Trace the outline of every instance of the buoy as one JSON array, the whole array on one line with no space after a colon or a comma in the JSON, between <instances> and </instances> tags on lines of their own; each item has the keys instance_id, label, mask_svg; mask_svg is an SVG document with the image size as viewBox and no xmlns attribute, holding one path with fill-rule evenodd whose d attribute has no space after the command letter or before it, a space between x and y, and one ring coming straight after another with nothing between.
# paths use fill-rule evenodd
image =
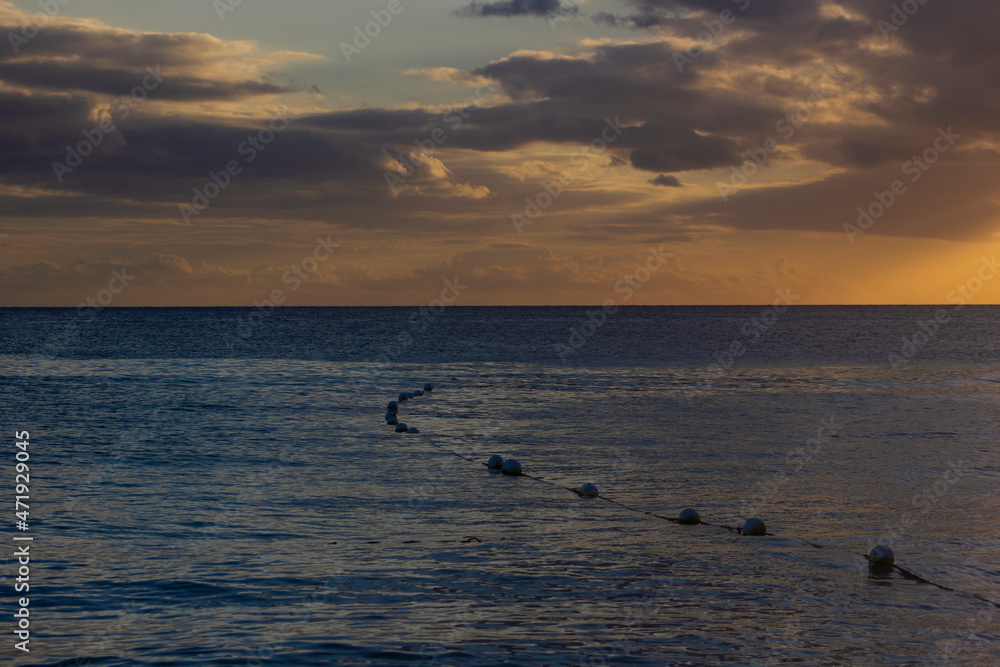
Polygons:
<instances>
[{"instance_id":1,"label":"buoy","mask_svg":"<svg viewBox=\"0 0 1000 667\"><path fill-rule=\"evenodd\" d=\"M679 516L679 523L685 525L696 525L701 523L700 515L694 508L687 508L682 511Z\"/></svg>"},{"instance_id":2,"label":"buoy","mask_svg":"<svg viewBox=\"0 0 1000 667\"><path fill-rule=\"evenodd\" d=\"M417 390L413 392L414 397L415 396L422 396L424 392L421 390Z\"/></svg>"},{"instance_id":3,"label":"buoy","mask_svg":"<svg viewBox=\"0 0 1000 667\"><path fill-rule=\"evenodd\" d=\"M408 400L408 395L405 393L400 393L398 397L398 402L403 402L407 400Z\"/></svg>"},{"instance_id":4,"label":"buoy","mask_svg":"<svg viewBox=\"0 0 1000 667\"><path fill-rule=\"evenodd\" d=\"M395 430L397 433L401 432L405 432L409 429L408 428L406 424L399 421L396 425Z\"/></svg>"},{"instance_id":5,"label":"buoy","mask_svg":"<svg viewBox=\"0 0 1000 667\"><path fill-rule=\"evenodd\" d=\"M408 399L412 399L415 397L413 393L411 392L407 392L407 394L406 394Z\"/></svg>"},{"instance_id":6,"label":"buoy","mask_svg":"<svg viewBox=\"0 0 1000 667\"><path fill-rule=\"evenodd\" d=\"M522 468L520 463L514 459L507 459L503 464L501 470L502 474L507 475L518 476L522 474Z\"/></svg>"},{"instance_id":7,"label":"buoy","mask_svg":"<svg viewBox=\"0 0 1000 667\"><path fill-rule=\"evenodd\" d=\"M745 536L766 536L766 526L764 522L757 518L751 518L746 520L743 526L742 533Z\"/></svg>"},{"instance_id":8,"label":"buoy","mask_svg":"<svg viewBox=\"0 0 1000 667\"><path fill-rule=\"evenodd\" d=\"M406 432L409 433L420 433L419 429L418 429L415 427L409 427Z\"/></svg>"},{"instance_id":9,"label":"buoy","mask_svg":"<svg viewBox=\"0 0 1000 667\"><path fill-rule=\"evenodd\" d=\"M387 407L387 411L393 413L397 413L398 409L398 405L396 401L390 401Z\"/></svg>"},{"instance_id":10,"label":"buoy","mask_svg":"<svg viewBox=\"0 0 1000 667\"><path fill-rule=\"evenodd\" d=\"M580 496L589 498L593 497L597 497L599 494L598 489L595 484L589 482L584 484L580 487L579 492Z\"/></svg>"},{"instance_id":11,"label":"buoy","mask_svg":"<svg viewBox=\"0 0 1000 667\"><path fill-rule=\"evenodd\" d=\"M501 470L504 464L504 460L501 456L497 455L492 455L487 463L488 469L493 470Z\"/></svg>"},{"instance_id":12,"label":"buoy","mask_svg":"<svg viewBox=\"0 0 1000 667\"><path fill-rule=\"evenodd\" d=\"M433 391L434 387L432 384L428 383L424 385L423 390L425 392L429 392Z\"/></svg>"},{"instance_id":13,"label":"buoy","mask_svg":"<svg viewBox=\"0 0 1000 667\"><path fill-rule=\"evenodd\" d=\"M884 568L891 568L894 564L894 552L890 547L883 545L879 545L872 549L869 556L871 567Z\"/></svg>"},{"instance_id":14,"label":"buoy","mask_svg":"<svg viewBox=\"0 0 1000 667\"><path fill-rule=\"evenodd\" d=\"M399 423L397 417L394 415L391 416L387 415L386 419L386 423L389 425L396 425Z\"/></svg>"}]
</instances>

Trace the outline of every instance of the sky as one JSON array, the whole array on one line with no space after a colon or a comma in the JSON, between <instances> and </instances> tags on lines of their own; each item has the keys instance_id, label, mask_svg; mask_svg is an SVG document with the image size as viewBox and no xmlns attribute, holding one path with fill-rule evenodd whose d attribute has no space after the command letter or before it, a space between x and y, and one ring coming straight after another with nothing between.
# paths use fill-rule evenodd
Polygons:
<instances>
[{"instance_id":1,"label":"sky","mask_svg":"<svg viewBox=\"0 0 1000 667\"><path fill-rule=\"evenodd\" d=\"M1000 5L993 0L481 0L241 0L0 0L0 306L306 306L427 305L440 298L453 305L680 305L769 304L790 293L796 304L913 304L950 302L999 303L1000 159Z\"/></svg>"}]
</instances>

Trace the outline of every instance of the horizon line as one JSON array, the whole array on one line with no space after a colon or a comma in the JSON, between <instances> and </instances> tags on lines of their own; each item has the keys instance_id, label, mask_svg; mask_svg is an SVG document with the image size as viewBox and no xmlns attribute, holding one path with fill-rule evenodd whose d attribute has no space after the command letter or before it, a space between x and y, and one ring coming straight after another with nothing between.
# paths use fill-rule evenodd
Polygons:
<instances>
[{"instance_id":1,"label":"horizon line","mask_svg":"<svg viewBox=\"0 0 1000 667\"><path fill-rule=\"evenodd\" d=\"M379 304L373 305L251 305L151 305L94 307L85 305L77 306L10 306L0 305L0 310L38 309L89 310L183 309L251 309L352 308L428 308L428 304L390 305ZM957 309L968 307L994 307L1000 304L994 303L971 304L923 303L859 304L796 304L787 308L832 308L855 307L863 308L898 307L935 307ZM470 304L460 305L443 305L443 309L486 308L604 308L604 304ZM757 304L617 304L613 307L617 309L636 308L721 308L772 307L773 303L761 303Z\"/></svg>"}]
</instances>

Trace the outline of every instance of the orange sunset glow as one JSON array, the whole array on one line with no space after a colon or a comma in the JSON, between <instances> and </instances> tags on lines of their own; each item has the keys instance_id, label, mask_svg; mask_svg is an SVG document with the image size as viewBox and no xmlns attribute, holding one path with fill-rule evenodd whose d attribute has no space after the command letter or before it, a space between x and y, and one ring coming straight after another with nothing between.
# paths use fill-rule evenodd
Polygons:
<instances>
[{"instance_id":1,"label":"orange sunset glow","mask_svg":"<svg viewBox=\"0 0 1000 667\"><path fill-rule=\"evenodd\" d=\"M793 290L801 304L944 304L998 254L1000 88L995 34L1000 8L993 2L668 0L292 3L286 11L265 3L181 2L166 7L114 10L72 2L44 12L36 2L0 2L0 108L3 114L0 169L0 272L3 306L75 306L107 289L113 306L250 306L280 290L285 305L421 305L436 297L446 279L465 285L456 305L564 305L601 303L655 251L671 254L630 296L629 305L770 304L777 290ZM982 280L966 301L1000 303L1000 281Z\"/></svg>"}]
</instances>

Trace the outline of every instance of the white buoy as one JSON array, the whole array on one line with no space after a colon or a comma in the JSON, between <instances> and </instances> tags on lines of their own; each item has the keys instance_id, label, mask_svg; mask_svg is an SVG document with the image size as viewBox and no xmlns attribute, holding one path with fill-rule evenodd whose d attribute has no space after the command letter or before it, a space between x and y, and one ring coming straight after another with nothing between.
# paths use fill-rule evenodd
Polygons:
<instances>
[{"instance_id":1,"label":"white buoy","mask_svg":"<svg viewBox=\"0 0 1000 667\"><path fill-rule=\"evenodd\" d=\"M386 423L389 425L396 425L399 423L397 417L394 415L390 416L392 417L388 416L386 418Z\"/></svg>"},{"instance_id":2,"label":"white buoy","mask_svg":"<svg viewBox=\"0 0 1000 667\"><path fill-rule=\"evenodd\" d=\"M398 417L397 413L390 411L385 414L385 418L387 421L391 419L394 419Z\"/></svg>"},{"instance_id":3,"label":"white buoy","mask_svg":"<svg viewBox=\"0 0 1000 667\"><path fill-rule=\"evenodd\" d=\"M425 392L429 392L433 391L434 387L432 384L428 383L424 385L423 390Z\"/></svg>"},{"instance_id":4,"label":"white buoy","mask_svg":"<svg viewBox=\"0 0 1000 667\"><path fill-rule=\"evenodd\" d=\"M508 475L517 476L522 474L522 468L520 463L514 459L508 459L503 463L501 471L503 475Z\"/></svg>"},{"instance_id":5,"label":"white buoy","mask_svg":"<svg viewBox=\"0 0 1000 667\"><path fill-rule=\"evenodd\" d=\"M424 392L421 390L417 390L413 392L414 397L415 396L422 396Z\"/></svg>"},{"instance_id":6,"label":"white buoy","mask_svg":"<svg viewBox=\"0 0 1000 667\"><path fill-rule=\"evenodd\" d=\"M405 401L409 398L407 394L405 393L400 393L398 396L398 402L401 402L400 403Z\"/></svg>"},{"instance_id":7,"label":"white buoy","mask_svg":"<svg viewBox=\"0 0 1000 667\"><path fill-rule=\"evenodd\" d=\"M408 428L406 424L399 421L396 425L395 430L397 433L401 432L405 432L409 429Z\"/></svg>"},{"instance_id":8,"label":"white buoy","mask_svg":"<svg viewBox=\"0 0 1000 667\"><path fill-rule=\"evenodd\" d=\"M894 565L894 552L890 547L883 545L879 545L872 549L869 556L871 566L876 567L888 568Z\"/></svg>"},{"instance_id":9,"label":"white buoy","mask_svg":"<svg viewBox=\"0 0 1000 667\"><path fill-rule=\"evenodd\" d=\"M487 463L488 469L493 470L501 470L504 464L504 460L501 456L497 455L492 455Z\"/></svg>"},{"instance_id":10,"label":"white buoy","mask_svg":"<svg viewBox=\"0 0 1000 667\"><path fill-rule=\"evenodd\" d=\"M700 515L694 508L687 508L682 511L679 516L679 523L685 525L696 525L701 523Z\"/></svg>"},{"instance_id":11,"label":"white buoy","mask_svg":"<svg viewBox=\"0 0 1000 667\"><path fill-rule=\"evenodd\" d=\"M751 518L746 520L743 526L742 533L745 536L766 536L766 526L764 522L757 518Z\"/></svg>"},{"instance_id":12,"label":"white buoy","mask_svg":"<svg viewBox=\"0 0 1000 667\"><path fill-rule=\"evenodd\" d=\"M415 397L413 393L408 391L406 395L408 399L412 399Z\"/></svg>"},{"instance_id":13,"label":"white buoy","mask_svg":"<svg viewBox=\"0 0 1000 667\"><path fill-rule=\"evenodd\" d=\"M406 432L409 433L420 433L419 429L418 429L415 427L409 427Z\"/></svg>"},{"instance_id":14,"label":"white buoy","mask_svg":"<svg viewBox=\"0 0 1000 667\"><path fill-rule=\"evenodd\" d=\"M595 484L587 482L581 486L578 492L580 496L589 498L596 497L599 495L598 489Z\"/></svg>"},{"instance_id":15,"label":"white buoy","mask_svg":"<svg viewBox=\"0 0 1000 667\"><path fill-rule=\"evenodd\" d=\"M393 413L397 413L398 409L398 405L396 401L390 401L387 407L387 411Z\"/></svg>"}]
</instances>

